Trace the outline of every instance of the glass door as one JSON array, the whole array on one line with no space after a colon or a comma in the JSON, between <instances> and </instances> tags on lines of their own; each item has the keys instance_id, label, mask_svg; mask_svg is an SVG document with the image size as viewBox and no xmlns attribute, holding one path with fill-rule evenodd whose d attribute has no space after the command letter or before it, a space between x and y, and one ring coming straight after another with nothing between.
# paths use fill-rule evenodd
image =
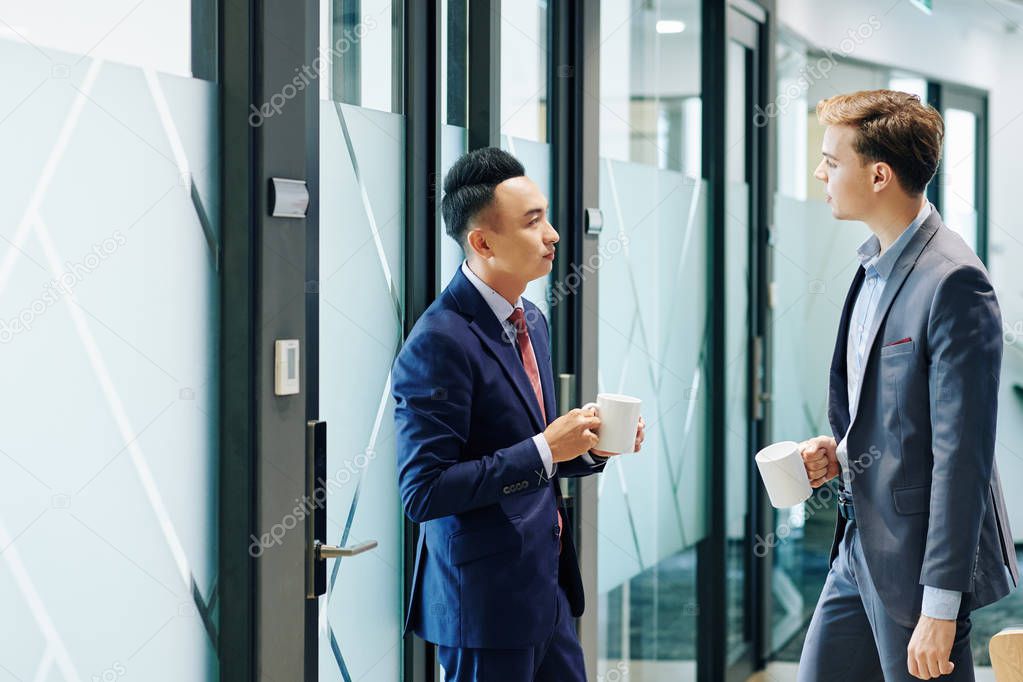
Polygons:
<instances>
[{"instance_id":1,"label":"glass door","mask_svg":"<svg viewBox=\"0 0 1023 682\"><path fill-rule=\"evenodd\" d=\"M945 223L965 240L984 261L987 257L987 194L986 190L987 118L987 99L984 93L961 87L940 85L940 109L945 122L944 150L938 178L932 183L937 191L937 205Z\"/></svg>"},{"instance_id":2,"label":"glass door","mask_svg":"<svg viewBox=\"0 0 1023 682\"><path fill-rule=\"evenodd\" d=\"M403 519L398 496L390 368L402 342L404 319L405 196L405 121L401 109L401 3L390 0L321 0L320 57L329 61L330 78L322 78L319 105L319 195L318 290L319 419L328 425L322 485L326 493L325 544L355 551L357 555L326 558L318 617L318 679L328 682L398 681L402 672Z\"/></svg>"},{"instance_id":3,"label":"glass door","mask_svg":"<svg viewBox=\"0 0 1023 682\"><path fill-rule=\"evenodd\" d=\"M754 665L755 580L752 541L755 525L753 454L757 450L762 413L759 385L762 351L758 279L762 259L760 205L764 175L758 166L762 127L754 124L759 99L760 23L745 13L730 7L727 18L725 112L726 153L725 158L725 363L725 528L726 679L746 679Z\"/></svg>"}]
</instances>

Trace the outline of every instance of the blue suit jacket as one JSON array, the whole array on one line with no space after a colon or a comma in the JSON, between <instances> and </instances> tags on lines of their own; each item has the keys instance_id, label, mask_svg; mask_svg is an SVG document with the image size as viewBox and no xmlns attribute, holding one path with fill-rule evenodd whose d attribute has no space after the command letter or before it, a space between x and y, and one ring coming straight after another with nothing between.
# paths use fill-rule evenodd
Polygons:
<instances>
[{"instance_id":1,"label":"blue suit jacket","mask_svg":"<svg viewBox=\"0 0 1023 682\"><path fill-rule=\"evenodd\" d=\"M525 648L542 642L554 628L556 591L560 582L568 597L573 617L583 612L584 600L576 554L568 524L564 528L560 555L556 511L561 502L558 476L580 476L602 470L577 459L560 465L553 479L548 480L533 438L546 427L515 345L504 336L503 328L481 295L459 269L446 289L417 322L395 362L393 373L399 487L405 514L420 525L411 597L405 626L426 640L443 646L481 648ZM535 305L523 299L528 328L539 369L548 423L557 417L546 320Z\"/></svg>"}]
</instances>

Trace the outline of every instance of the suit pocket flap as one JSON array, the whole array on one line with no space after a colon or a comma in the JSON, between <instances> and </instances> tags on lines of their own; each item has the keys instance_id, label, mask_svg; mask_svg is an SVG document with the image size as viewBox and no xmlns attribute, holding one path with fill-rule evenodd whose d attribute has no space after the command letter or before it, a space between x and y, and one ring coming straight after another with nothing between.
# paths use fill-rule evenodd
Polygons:
<instances>
[{"instance_id":1,"label":"suit pocket flap","mask_svg":"<svg viewBox=\"0 0 1023 682\"><path fill-rule=\"evenodd\" d=\"M929 511L930 499L930 485L909 487L893 489L893 498L896 511L901 514L915 514Z\"/></svg>"},{"instance_id":2,"label":"suit pocket flap","mask_svg":"<svg viewBox=\"0 0 1023 682\"><path fill-rule=\"evenodd\" d=\"M515 523L520 517L509 518L510 523L478 529L462 531L452 535L449 541L450 562L454 565L462 565L495 554L508 551L515 551L518 555L522 545L522 538Z\"/></svg>"}]
</instances>

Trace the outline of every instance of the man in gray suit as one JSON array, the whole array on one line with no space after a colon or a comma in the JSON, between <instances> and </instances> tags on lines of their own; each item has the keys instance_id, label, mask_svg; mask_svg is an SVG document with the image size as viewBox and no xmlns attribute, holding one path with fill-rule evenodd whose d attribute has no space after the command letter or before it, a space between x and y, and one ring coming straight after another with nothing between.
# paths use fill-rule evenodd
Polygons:
<instances>
[{"instance_id":1,"label":"man in gray suit","mask_svg":"<svg viewBox=\"0 0 1023 682\"><path fill-rule=\"evenodd\" d=\"M831 557L831 567L806 637L798 676L799 682L890 682L915 679L974 680L970 641L970 611L1003 598L1018 581L1018 570L997 469L993 461L1002 336L1000 311L984 265L958 235L949 229L923 194L940 158L943 129L941 115L910 94L881 90L836 96L817 104L818 117L827 127L816 177L824 182L834 218L865 221L873 234L858 250L859 264L843 309L830 375L828 415L835 437L820 436L803 443L803 459L814 488L839 475L839 515Z\"/></svg>"}]
</instances>

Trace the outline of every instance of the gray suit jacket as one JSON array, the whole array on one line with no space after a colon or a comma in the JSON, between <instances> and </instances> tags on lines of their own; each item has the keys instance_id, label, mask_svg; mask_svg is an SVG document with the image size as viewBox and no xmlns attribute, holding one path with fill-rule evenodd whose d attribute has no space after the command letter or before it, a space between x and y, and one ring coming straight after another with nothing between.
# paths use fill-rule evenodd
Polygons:
<instances>
[{"instance_id":1,"label":"gray suit jacket","mask_svg":"<svg viewBox=\"0 0 1023 682\"><path fill-rule=\"evenodd\" d=\"M959 236L946 227L934 209L898 258L886 284L869 337L856 418L850 429L846 368L846 348L851 311L865 274L859 267L844 305L830 374L828 415L836 440L846 435L857 522L870 575L892 619L913 628L920 615L923 585L963 592L966 609L980 608L1005 596L1020 579L994 454L998 388L1002 349L1002 324L998 304L983 264ZM834 561L846 522L840 515L830 561Z\"/></svg>"}]
</instances>

